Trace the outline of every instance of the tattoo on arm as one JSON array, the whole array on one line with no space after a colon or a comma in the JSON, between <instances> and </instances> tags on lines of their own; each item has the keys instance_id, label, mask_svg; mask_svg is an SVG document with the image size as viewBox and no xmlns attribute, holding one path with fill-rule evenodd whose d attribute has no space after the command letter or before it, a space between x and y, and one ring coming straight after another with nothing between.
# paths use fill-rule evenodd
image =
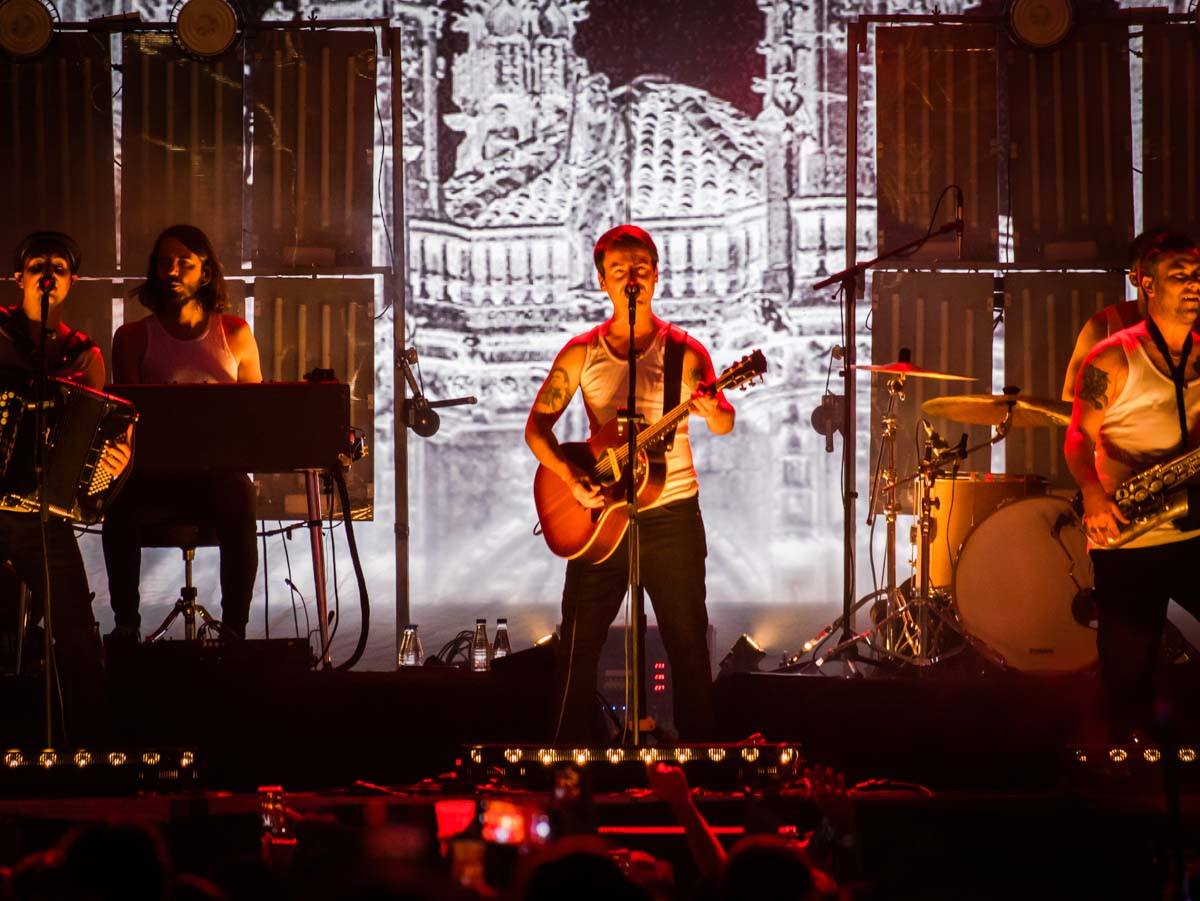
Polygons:
<instances>
[{"instance_id":1,"label":"tattoo on arm","mask_svg":"<svg viewBox=\"0 0 1200 901\"><path fill-rule=\"evenodd\" d=\"M568 390L569 378L566 370L561 367L556 367L551 371L537 397L536 404L552 412L556 412L564 408L570 400L570 394Z\"/></svg>"},{"instance_id":2,"label":"tattoo on arm","mask_svg":"<svg viewBox=\"0 0 1200 901\"><path fill-rule=\"evenodd\" d=\"M1109 386L1109 373L1089 363L1084 369L1077 395L1079 399L1089 403L1097 410L1103 410L1107 402L1106 394Z\"/></svg>"},{"instance_id":3,"label":"tattoo on arm","mask_svg":"<svg viewBox=\"0 0 1200 901\"><path fill-rule=\"evenodd\" d=\"M689 377L689 381L692 389L694 390L700 386L705 380L705 372L703 368L697 367L692 369Z\"/></svg>"}]
</instances>

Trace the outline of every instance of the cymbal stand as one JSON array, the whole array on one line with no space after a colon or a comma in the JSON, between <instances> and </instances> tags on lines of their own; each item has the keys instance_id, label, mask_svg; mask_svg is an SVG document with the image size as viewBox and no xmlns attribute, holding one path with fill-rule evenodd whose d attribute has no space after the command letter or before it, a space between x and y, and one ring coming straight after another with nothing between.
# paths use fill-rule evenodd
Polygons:
<instances>
[{"instance_id":1,"label":"cymbal stand","mask_svg":"<svg viewBox=\"0 0 1200 901\"><path fill-rule=\"evenodd\" d=\"M970 646L990 661L1004 665L1004 657L963 629L956 619L932 593L930 567L933 533L933 511L938 504L931 491L940 473L986 447L999 443L1011 430L1016 389L1004 389L1010 396L1007 414L990 439L968 448L964 439L954 447L935 447L935 442L927 440L917 472L897 480L894 454L896 431L893 409L897 398L903 401L903 375L888 380L889 404L883 419L883 442L880 449L880 461L887 460L887 466L877 464L869 523L873 522L878 485L883 484L885 520L888 526L885 554L887 583L883 589L859 599L850 613L873 601L883 600L885 615L874 620L870 627L843 639L819 656L806 661L805 656L816 652L847 621L844 614L803 645L802 653L786 658L776 672L791 672L811 664L819 667L864 642L884 658L925 668ZM915 504L920 542L914 573L917 595L907 599L897 584L895 570L897 534L894 520L900 509L896 499L897 489L910 482L918 483ZM940 654L937 639L943 629L949 629L960 637L962 643Z\"/></svg>"},{"instance_id":2,"label":"cymbal stand","mask_svg":"<svg viewBox=\"0 0 1200 901\"><path fill-rule=\"evenodd\" d=\"M868 527L873 526L877 515L877 505L881 489L884 497L884 514L886 527L885 548L885 593L882 599L884 616L872 615L872 622L880 622L893 605L898 604L897 561L896 555L897 537L896 525L899 508L897 497L897 479L895 449L898 427L894 410L897 403L905 401L905 375L899 374L887 379L888 404L881 421L881 442L870 497L867 522ZM893 650L894 638L890 630L885 630L882 636L882 645L880 649L886 652Z\"/></svg>"}]
</instances>

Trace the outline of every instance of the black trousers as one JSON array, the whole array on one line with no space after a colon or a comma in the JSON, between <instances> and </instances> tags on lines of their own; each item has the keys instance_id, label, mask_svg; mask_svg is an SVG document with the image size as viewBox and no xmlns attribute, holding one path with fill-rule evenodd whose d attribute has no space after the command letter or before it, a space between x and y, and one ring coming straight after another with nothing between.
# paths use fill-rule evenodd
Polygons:
<instances>
[{"instance_id":1,"label":"black trousers","mask_svg":"<svg viewBox=\"0 0 1200 901\"><path fill-rule=\"evenodd\" d=\"M139 629L139 590L142 541L164 525L196 524L213 528L219 538L223 628L237 637L244 637L258 564L253 483L244 474L224 474L211 476L182 478L133 476L106 512L102 540L112 608L117 626Z\"/></svg>"},{"instance_id":2,"label":"black trousers","mask_svg":"<svg viewBox=\"0 0 1200 901\"><path fill-rule=\"evenodd\" d=\"M705 576L706 543L704 525L696 496L646 511L640 515L641 581L652 604L671 667L673 684L675 725L683 739L709 738L713 729L712 680L708 648ZM610 626L618 614L628 587L628 535L613 555L599 565L568 561L563 597L561 639L557 664L556 681L558 709L553 712L556 742L586 742L592 740L599 659Z\"/></svg>"},{"instance_id":3,"label":"black trousers","mask_svg":"<svg viewBox=\"0 0 1200 901\"><path fill-rule=\"evenodd\" d=\"M72 746L94 740L101 735L105 718L104 672L101 644L96 632L86 572L74 533L67 522L55 519L45 525L51 596L51 620L55 657L61 682L68 737ZM0 558L8 559L31 592L35 619L44 613L44 577L41 537L37 515L0 512Z\"/></svg>"},{"instance_id":4,"label":"black trousers","mask_svg":"<svg viewBox=\"0 0 1200 901\"><path fill-rule=\"evenodd\" d=\"M1095 594L1098 611L1098 649L1109 727L1114 741L1125 741L1133 730L1147 730L1153 735L1156 725L1153 714L1153 683L1156 666L1161 657L1161 641L1170 599L1200 619L1200 582L1195 574L1200 555L1200 537L1168 544L1142 548L1091 551L1095 580Z\"/></svg>"}]
</instances>

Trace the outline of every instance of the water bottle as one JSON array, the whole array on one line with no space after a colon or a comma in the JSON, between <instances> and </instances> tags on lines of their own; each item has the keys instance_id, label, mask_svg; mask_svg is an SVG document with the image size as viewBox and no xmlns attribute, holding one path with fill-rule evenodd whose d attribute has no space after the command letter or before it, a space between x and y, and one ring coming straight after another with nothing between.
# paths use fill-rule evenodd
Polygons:
<instances>
[{"instance_id":1,"label":"water bottle","mask_svg":"<svg viewBox=\"0 0 1200 901\"><path fill-rule=\"evenodd\" d=\"M497 623L497 630L492 651L492 658L493 660L508 656L511 652L511 648L508 633L507 618L498 618Z\"/></svg>"},{"instance_id":2,"label":"water bottle","mask_svg":"<svg viewBox=\"0 0 1200 901\"><path fill-rule=\"evenodd\" d=\"M474 634L471 644L471 669L475 672L485 672L489 670L491 657L489 643L486 630L486 619L477 617Z\"/></svg>"},{"instance_id":3,"label":"water bottle","mask_svg":"<svg viewBox=\"0 0 1200 901\"><path fill-rule=\"evenodd\" d=\"M424 659L423 649L416 624L407 624L404 629L398 655L398 665L402 667L415 666L422 666Z\"/></svg>"}]
</instances>

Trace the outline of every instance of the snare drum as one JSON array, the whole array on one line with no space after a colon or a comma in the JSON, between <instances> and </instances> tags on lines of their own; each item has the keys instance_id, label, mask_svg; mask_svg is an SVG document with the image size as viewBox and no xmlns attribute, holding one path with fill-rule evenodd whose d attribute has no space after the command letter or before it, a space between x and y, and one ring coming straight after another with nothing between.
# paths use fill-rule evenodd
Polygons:
<instances>
[{"instance_id":1,"label":"snare drum","mask_svg":"<svg viewBox=\"0 0 1200 901\"><path fill-rule=\"evenodd\" d=\"M939 478L934 483L932 495L935 504L932 512L934 524L930 553L930 585L936 587L950 587L954 579L954 568L966 537L993 512L1006 503L1028 497L1046 494L1046 479L1036 475L1011 475L969 472L950 478Z\"/></svg>"},{"instance_id":2,"label":"snare drum","mask_svg":"<svg viewBox=\"0 0 1200 901\"><path fill-rule=\"evenodd\" d=\"M963 544L954 577L954 598L963 628L1005 658L1008 665L1023 671L1074 671L1085 667L1097 660L1096 631L1076 621L1072 607L1077 596L1093 588L1093 576L1084 530L1068 501L1052 495L1022 499L1003 505L975 527Z\"/></svg>"}]
</instances>

